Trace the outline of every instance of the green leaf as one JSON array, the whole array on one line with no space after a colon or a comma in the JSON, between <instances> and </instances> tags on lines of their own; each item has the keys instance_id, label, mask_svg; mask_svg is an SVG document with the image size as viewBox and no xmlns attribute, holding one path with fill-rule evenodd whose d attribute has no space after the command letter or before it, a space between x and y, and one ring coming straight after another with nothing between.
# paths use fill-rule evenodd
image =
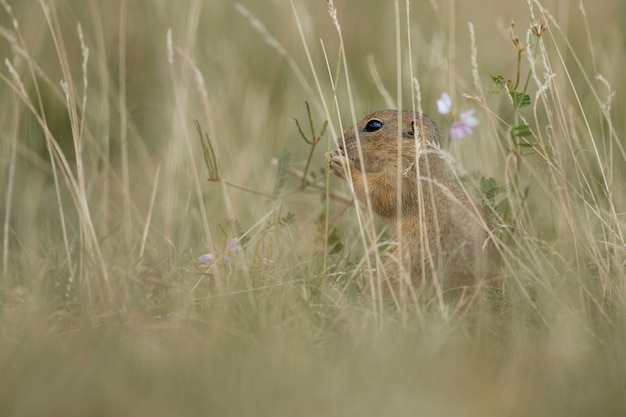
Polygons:
<instances>
[{"instance_id":1,"label":"green leaf","mask_svg":"<svg viewBox=\"0 0 626 417\"><path fill-rule=\"evenodd\" d=\"M330 255L339 253L344 250L344 245L342 241L341 237L338 233L336 228L332 227L329 232L327 239L328 249Z\"/></svg>"},{"instance_id":2,"label":"green leaf","mask_svg":"<svg viewBox=\"0 0 626 417\"><path fill-rule=\"evenodd\" d=\"M223 223L217 224L220 230L226 238L230 239L234 237L238 238L241 246L245 246L245 244L249 241L249 237L245 235L242 225L238 220L234 219L225 219Z\"/></svg>"},{"instance_id":3,"label":"green leaf","mask_svg":"<svg viewBox=\"0 0 626 417\"><path fill-rule=\"evenodd\" d=\"M193 120L195 125L200 139L201 147L202 147L204 160L207 167L209 176L208 180L213 182L220 181L221 177L219 163L208 133L203 133L203 130L200 124L197 120Z\"/></svg>"},{"instance_id":4,"label":"green leaf","mask_svg":"<svg viewBox=\"0 0 626 417\"><path fill-rule=\"evenodd\" d=\"M513 92L511 93L513 100L514 106L519 109L520 108L526 107L530 105L532 101L530 95L518 92Z\"/></svg>"},{"instance_id":5,"label":"green leaf","mask_svg":"<svg viewBox=\"0 0 626 417\"><path fill-rule=\"evenodd\" d=\"M295 214L289 211L287 214L279 219L281 225L287 225L293 223L294 220L295 222Z\"/></svg>"},{"instance_id":6,"label":"green leaf","mask_svg":"<svg viewBox=\"0 0 626 417\"><path fill-rule=\"evenodd\" d=\"M501 200L498 204L494 206L494 210L498 213L500 217L504 218L509 208L509 203L508 199L504 198L506 199Z\"/></svg>"},{"instance_id":7,"label":"green leaf","mask_svg":"<svg viewBox=\"0 0 626 417\"><path fill-rule=\"evenodd\" d=\"M520 125L512 128L512 136L518 138L524 138L531 137L532 135L532 131L531 131L529 126L527 125Z\"/></svg>"},{"instance_id":8,"label":"green leaf","mask_svg":"<svg viewBox=\"0 0 626 417\"><path fill-rule=\"evenodd\" d=\"M495 179L491 177L488 178L484 177L480 177L480 188L482 193L486 199L493 203L493 201L496 195L504 191L507 187L499 185Z\"/></svg>"},{"instance_id":9,"label":"green leaf","mask_svg":"<svg viewBox=\"0 0 626 417\"><path fill-rule=\"evenodd\" d=\"M490 200L491 199L495 196L495 191L494 191L496 184L496 183L495 179L491 178L480 177L480 188L482 193L486 198Z\"/></svg>"},{"instance_id":10,"label":"green leaf","mask_svg":"<svg viewBox=\"0 0 626 417\"><path fill-rule=\"evenodd\" d=\"M500 75L491 75L491 77L494 82L498 88L502 91L507 92L509 91L508 84L504 77Z\"/></svg>"}]
</instances>

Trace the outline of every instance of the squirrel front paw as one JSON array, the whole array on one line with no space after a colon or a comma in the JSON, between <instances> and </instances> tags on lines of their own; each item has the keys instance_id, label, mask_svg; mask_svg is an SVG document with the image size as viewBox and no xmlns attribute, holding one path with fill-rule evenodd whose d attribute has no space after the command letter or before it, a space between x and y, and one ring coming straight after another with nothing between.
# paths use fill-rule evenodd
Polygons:
<instances>
[{"instance_id":1,"label":"squirrel front paw","mask_svg":"<svg viewBox=\"0 0 626 417\"><path fill-rule=\"evenodd\" d=\"M340 149L336 149L327 154L327 158L329 159L329 166L332 172L340 178L347 179L349 175L349 169L351 170L355 169L353 165L348 168L351 163L350 159L346 156L344 151Z\"/></svg>"}]
</instances>

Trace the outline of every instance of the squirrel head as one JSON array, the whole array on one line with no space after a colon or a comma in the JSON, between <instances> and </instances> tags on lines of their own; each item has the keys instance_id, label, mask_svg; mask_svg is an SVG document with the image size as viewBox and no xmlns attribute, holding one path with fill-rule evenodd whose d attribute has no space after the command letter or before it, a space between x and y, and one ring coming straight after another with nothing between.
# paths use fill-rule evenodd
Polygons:
<instances>
[{"instance_id":1,"label":"squirrel head","mask_svg":"<svg viewBox=\"0 0 626 417\"><path fill-rule=\"evenodd\" d=\"M440 136L436 125L430 117L419 113L408 111L384 110L372 113L358 121L355 125L345 130L343 137L338 140L340 148L359 170L371 173L379 172L389 168L389 166L397 166L399 147L401 151L403 170L414 164L419 153L425 148L438 149L440 145ZM359 143L361 148L361 153L359 153Z\"/></svg>"}]
</instances>

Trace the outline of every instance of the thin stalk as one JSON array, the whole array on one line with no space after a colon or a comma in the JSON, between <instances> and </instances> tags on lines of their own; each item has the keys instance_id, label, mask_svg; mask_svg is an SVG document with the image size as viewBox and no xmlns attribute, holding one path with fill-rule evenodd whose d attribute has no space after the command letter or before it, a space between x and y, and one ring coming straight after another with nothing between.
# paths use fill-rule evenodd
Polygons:
<instances>
[{"instance_id":1,"label":"thin stalk","mask_svg":"<svg viewBox=\"0 0 626 417\"><path fill-rule=\"evenodd\" d=\"M123 207L124 209L124 229L127 241L127 247L132 247L132 224L130 179L128 153L128 135L127 122L128 118L126 98L126 42L127 20L127 0L122 0L120 6L119 25L119 43L118 47L119 51L118 57L119 61L118 79L119 87L119 101L118 99L120 122L120 140L122 172L122 179L124 195Z\"/></svg>"}]
</instances>

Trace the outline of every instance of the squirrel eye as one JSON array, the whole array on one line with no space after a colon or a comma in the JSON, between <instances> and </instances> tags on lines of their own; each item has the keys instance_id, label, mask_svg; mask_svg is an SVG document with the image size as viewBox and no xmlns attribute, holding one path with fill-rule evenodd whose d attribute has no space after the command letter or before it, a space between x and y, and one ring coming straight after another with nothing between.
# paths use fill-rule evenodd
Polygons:
<instances>
[{"instance_id":1,"label":"squirrel eye","mask_svg":"<svg viewBox=\"0 0 626 417\"><path fill-rule=\"evenodd\" d=\"M368 121L364 129L365 132L374 132L382 128L383 124L380 120L375 119L371 119L373 120Z\"/></svg>"}]
</instances>

